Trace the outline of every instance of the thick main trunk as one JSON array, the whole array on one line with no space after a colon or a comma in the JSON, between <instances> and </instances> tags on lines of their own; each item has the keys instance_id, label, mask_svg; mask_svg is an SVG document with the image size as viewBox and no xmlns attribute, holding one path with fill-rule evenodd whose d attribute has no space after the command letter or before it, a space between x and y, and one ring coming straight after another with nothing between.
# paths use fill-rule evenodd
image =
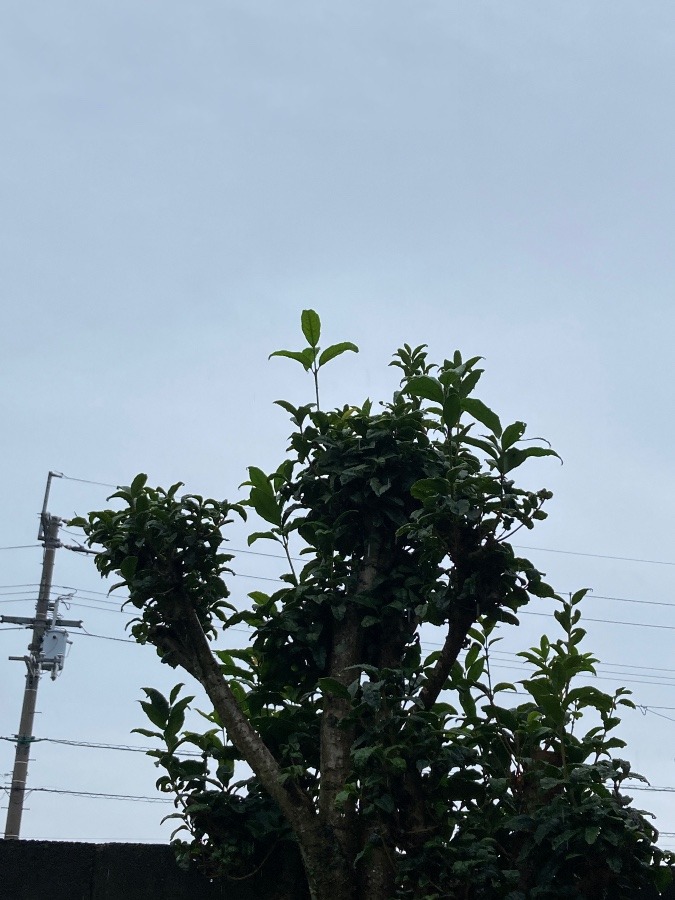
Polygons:
<instances>
[{"instance_id":1,"label":"thick main trunk","mask_svg":"<svg viewBox=\"0 0 675 900\"><path fill-rule=\"evenodd\" d=\"M336 807L336 797L344 787L352 767L351 760L351 747L354 740L354 727L344 725L351 708L351 701L328 693L324 695L320 739L321 778L319 802L319 817L326 834L333 840L338 842L343 858L351 861L355 855L355 811L352 804L346 804L342 810ZM334 641L330 664L330 676L346 687L358 676L354 668L359 659L360 612L351 606L346 612L343 620L334 624Z\"/></svg>"},{"instance_id":2,"label":"thick main trunk","mask_svg":"<svg viewBox=\"0 0 675 900\"><path fill-rule=\"evenodd\" d=\"M336 799L352 772L351 749L355 736L353 727L345 724L351 710L351 701L328 692L324 695L320 737L321 769L321 782L319 804L319 817L326 834L338 843L342 854L351 866L357 853L356 814L353 804L347 804L341 809L336 806ZM356 602L349 602L343 618L333 622L333 639L328 668L328 675L346 688L359 676L355 667L362 661L363 630L361 626L362 611ZM357 584L355 598L372 590L384 565L381 539L375 534L370 543Z\"/></svg>"}]
</instances>

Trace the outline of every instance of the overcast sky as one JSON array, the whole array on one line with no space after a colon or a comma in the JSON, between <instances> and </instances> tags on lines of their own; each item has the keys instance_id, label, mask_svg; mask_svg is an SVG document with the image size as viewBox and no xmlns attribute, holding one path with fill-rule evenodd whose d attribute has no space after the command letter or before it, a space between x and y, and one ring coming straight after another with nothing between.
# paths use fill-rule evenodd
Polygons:
<instances>
[{"instance_id":1,"label":"overcast sky","mask_svg":"<svg viewBox=\"0 0 675 900\"><path fill-rule=\"evenodd\" d=\"M481 396L507 420L525 419L532 434L547 436L566 461L533 461L526 480L555 490L549 521L521 540L560 592L588 586L589 646L603 659L601 687L628 685L642 709L625 715L626 757L657 786L675 786L674 603L672 422L675 156L675 10L670 2L449 0L355 2L226 0L114 2L8 0L0 6L0 142L2 341L3 498L0 547L34 544L46 475L51 468L75 478L119 484L143 470L159 485L183 480L190 490L233 499L251 463L272 470L283 458L288 425L273 399L311 400L309 383L286 360L266 360L272 349L298 346L300 310L311 306L321 313L327 340L353 340L362 352L331 364L323 384L326 405L386 398L397 385L388 359L401 342L426 343L441 360L455 349L487 357ZM174 680L149 649L75 634L63 677L40 683L37 737L123 745L144 743L129 730L145 724L137 703L142 685L169 686ZM158 825L170 805L34 792L24 817L23 836L85 840L166 840L171 827ZM144 754L43 743L34 746L30 787L153 797L156 771ZM60 550L53 581L78 590L71 611L93 634L124 639L124 618L106 600L90 559ZM40 574L41 548L0 551L2 612L30 616ZM26 633L0 631L0 737L17 729L25 671L6 657L25 653ZM108 488L61 479L53 484L51 511L63 517L103 506ZM238 555L238 598L281 571L274 559ZM504 652L522 650L551 624L544 615L530 615L505 637ZM670 793L636 793L636 806L656 811L659 828L675 833ZM13 744L1 741L0 774L12 771ZM659 561L646 564L584 554ZM241 530L231 545L246 548Z\"/></svg>"}]
</instances>

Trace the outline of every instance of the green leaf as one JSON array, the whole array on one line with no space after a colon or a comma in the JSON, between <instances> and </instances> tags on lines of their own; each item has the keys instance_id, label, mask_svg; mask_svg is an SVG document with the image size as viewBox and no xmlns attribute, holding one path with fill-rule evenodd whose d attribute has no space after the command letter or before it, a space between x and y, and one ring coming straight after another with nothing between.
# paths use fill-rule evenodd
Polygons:
<instances>
[{"instance_id":1,"label":"green leaf","mask_svg":"<svg viewBox=\"0 0 675 900\"><path fill-rule=\"evenodd\" d=\"M284 400L273 401L275 405L278 405L294 417L297 416L298 409L289 402Z\"/></svg>"},{"instance_id":2,"label":"green leaf","mask_svg":"<svg viewBox=\"0 0 675 900\"><path fill-rule=\"evenodd\" d=\"M668 866L659 866L658 868L652 869L655 886L660 893L665 893L665 889L671 885L673 880L673 874L671 868Z\"/></svg>"},{"instance_id":3,"label":"green leaf","mask_svg":"<svg viewBox=\"0 0 675 900\"><path fill-rule=\"evenodd\" d=\"M410 378L405 385L406 390L412 395L423 398L442 405L444 400L443 390L442 386L438 380L426 375L421 375Z\"/></svg>"},{"instance_id":4,"label":"green leaf","mask_svg":"<svg viewBox=\"0 0 675 900\"><path fill-rule=\"evenodd\" d=\"M599 826L590 826L585 829L584 836L585 840L588 845L592 845L597 839L599 835L601 830Z\"/></svg>"},{"instance_id":5,"label":"green leaf","mask_svg":"<svg viewBox=\"0 0 675 900\"><path fill-rule=\"evenodd\" d=\"M421 479L413 484L410 489L411 495L417 499L423 500L440 495L445 496L449 495L451 487L450 483L447 479L435 478Z\"/></svg>"},{"instance_id":6,"label":"green leaf","mask_svg":"<svg viewBox=\"0 0 675 900\"><path fill-rule=\"evenodd\" d=\"M499 417L481 401L477 399L466 398L463 402L464 410L474 417L478 421L490 429L490 431L498 437L501 436L502 430L501 423Z\"/></svg>"},{"instance_id":7,"label":"green leaf","mask_svg":"<svg viewBox=\"0 0 675 900\"><path fill-rule=\"evenodd\" d=\"M334 358L348 351L359 353L358 347L353 342L342 342L330 346L324 350L319 357L319 368Z\"/></svg>"},{"instance_id":8,"label":"green leaf","mask_svg":"<svg viewBox=\"0 0 675 900\"><path fill-rule=\"evenodd\" d=\"M173 704L178 696L182 687L184 686L184 683L177 683L171 690L169 700L169 704Z\"/></svg>"},{"instance_id":9,"label":"green leaf","mask_svg":"<svg viewBox=\"0 0 675 900\"><path fill-rule=\"evenodd\" d=\"M166 735L170 736L175 738L185 721L185 709L194 698L193 696L181 698L172 708L167 723L165 731Z\"/></svg>"},{"instance_id":10,"label":"green leaf","mask_svg":"<svg viewBox=\"0 0 675 900\"><path fill-rule=\"evenodd\" d=\"M504 430L502 438L502 447L505 452L510 447L521 439L526 429L526 423L517 420L516 422L508 426Z\"/></svg>"},{"instance_id":11,"label":"green leaf","mask_svg":"<svg viewBox=\"0 0 675 900\"><path fill-rule=\"evenodd\" d=\"M383 483L378 478L374 477L375 478L371 478L369 484L376 496L380 496L391 488L391 482L388 480Z\"/></svg>"},{"instance_id":12,"label":"green leaf","mask_svg":"<svg viewBox=\"0 0 675 900\"><path fill-rule=\"evenodd\" d=\"M253 466L249 466L248 469L250 481L256 487L263 491L273 495L273 489L270 481L268 477L260 468Z\"/></svg>"},{"instance_id":13,"label":"green leaf","mask_svg":"<svg viewBox=\"0 0 675 900\"><path fill-rule=\"evenodd\" d=\"M147 716L153 724L159 728L165 728L169 714L169 704L166 698L160 692L153 688L148 688L144 687L142 689L148 698L149 702L143 701L139 702Z\"/></svg>"},{"instance_id":14,"label":"green leaf","mask_svg":"<svg viewBox=\"0 0 675 900\"><path fill-rule=\"evenodd\" d=\"M395 810L395 803L393 798L389 792L375 799L374 804L379 808L388 814L393 814Z\"/></svg>"},{"instance_id":15,"label":"green leaf","mask_svg":"<svg viewBox=\"0 0 675 900\"><path fill-rule=\"evenodd\" d=\"M306 357L302 351L278 350L280 351L275 351L269 355L268 359L274 357L283 357L295 360L302 364L305 370L308 371L311 367L311 360L308 362Z\"/></svg>"},{"instance_id":16,"label":"green leaf","mask_svg":"<svg viewBox=\"0 0 675 900\"><path fill-rule=\"evenodd\" d=\"M302 352L303 364L309 369L311 368L317 357L318 351L318 347L306 347Z\"/></svg>"},{"instance_id":17,"label":"green leaf","mask_svg":"<svg viewBox=\"0 0 675 900\"><path fill-rule=\"evenodd\" d=\"M119 571L127 583L133 578L137 567L138 561L138 557L129 556L124 559L120 565Z\"/></svg>"},{"instance_id":18,"label":"green leaf","mask_svg":"<svg viewBox=\"0 0 675 900\"><path fill-rule=\"evenodd\" d=\"M328 694L347 700L351 700L351 696L347 687L340 682L333 678L328 677L318 678L318 684L322 694Z\"/></svg>"},{"instance_id":19,"label":"green leaf","mask_svg":"<svg viewBox=\"0 0 675 900\"><path fill-rule=\"evenodd\" d=\"M142 728L133 728L130 733L136 733L141 735L145 737L154 737L161 738L163 737L162 733Z\"/></svg>"},{"instance_id":20,"label":"green leaf","mask_svg":"<svg viewBox=\"0 0 675 900\"><path fill-rule=\"evenodd\" d=\"M139 495L142 491L147 481L147 475L142 473L136 476L133 480L129 488L131 495L135 497Z\"/></svg>"},{"instance_id":21,"label":"green leaf","mask_svg":"<svg viewBox=\"0 0 675 900\"><path fill-rule=\"evenodd\" d=\"M465 657L464 662L465 669L469 669L478 658L479 654L482 649L481 645L478 643L474 643L467 652Z\"/></svg>"},{"instance_id":22,"label":"green leaf","mask_svg":"<svg viewBox=\"0 0 675 900\"><path fill-rule=\"evenodd\" d=\"M312 309L302 310L301 319L301 326L304 335L311 347L317 347L320 338L321 326L319 315Z\"/></svg>"},{"instance_id":23,"label":"green leaf","mask_svg":"<svg viewBox=\"0 0 675 900\"><path fill-rule=\"evenodd\" d=\"M465 398L472 392L483 373L484 370L478 369L466 376L461 382L458 388L461 396Z\"/></svg>"},{"instance_id":24,"label":"green leaf","mask_svg":"<svg viewBox=\"0 0 675 900\"><path fill-rule=\"evenodd\" d=\"M254 487L251 492L250 501L258 515L266 521L278 527L281 527L281 510L277 502L275 497L271 494Z\"/></svg>"},{"instance_id":25,"label":"green leaf","mask_svg":"<svg viewBox=\"0 0 675 900\"><path fill-rule=\"evenodd\" d=\"M443 421L448 428L455 427L460 418L462 409L461 400L459 394L454 391L450 391L443 401Z\"/></svg>"},{"instance_id":26,"label":"green leaf","mask_svg":"<svg viewBox=\"0 0 675 900\"><path fill-rule=\"evenodd\" d=\"M256 541L260 539L266 539L273 540L278 542L279 538L274 532L268 531L266 532L255 532L249 535L247 539L248 546L250 546Z\"/></svg>"},{"instance_id":27,"label":"green leaf","mask_svg":"<svg viewBox=\"0 0 675 900\"><path fill-rule=\"evenodd\" d=\"M504 474L518 467L527 459L531 457L542 457L553 456L560 459L560 456L553 450L549 448L538 447L520 448L511 447L504 455L501 470Z\"/></svg>"}]
</instances>

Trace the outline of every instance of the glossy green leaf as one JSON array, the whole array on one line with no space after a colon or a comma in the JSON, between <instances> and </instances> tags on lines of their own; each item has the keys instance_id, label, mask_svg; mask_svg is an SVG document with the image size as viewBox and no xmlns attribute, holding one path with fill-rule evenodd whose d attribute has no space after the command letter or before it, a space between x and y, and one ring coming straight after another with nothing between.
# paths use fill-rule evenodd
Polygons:
<instances>
[{"instance_id":1,"label":"glossy green leaf","mask_svg":"<svg viewBox=\"0 0 675 900\"><path fill-rule=\"evenodd\" d=\"M250 501L257 514L266 521L278 527L282 525L281 518L281 510L274 496L267 492L255 487L251 490Z\"/></svg>"},{"instance_id":2,"label":"glossy green leaf","mask_svg":"<svg viewBox=\"0 0 675 900\"><path fill-rule=\"evenodd\" d=\"M322 366L334 358L348 351L359 353L358 347L353 342L342 342L330 346L321 352L319 359L319 366Z\"/></svg>"},{"instance_id":3,"label":"glossy green leaf","mask_svg":"<svg viewBox=\"0 0 675 900\"><path fill-rule=\"evenodd\" d=\"M260 468L253 466L249 466L248 469L250 481L255 487L265 492L273 495L274 493L272 485L268 477Z\"/></svg>"},{"instance_id":4,"label":"glossy green leaf","mask_svg":"<svg viewBox=\"0 0 675 900\"><path fill-rule=\"evenodd\" d=\"M119 570L123 578L128 582L134 577L138 563L138 557L130 556L125 558L121 564Z\"/></svg>"},{"instance_id":5,"label":"glossy green leaf","mask_svg":"<svg viewBox=\"0 0 675 900\"><path fill-rule=\"evenodd\" d=\"M297 416L298 409L291 404L287 401L283 400L277 400L273 403L279 406L289 413L293 417Z\"/></svg>"},{"instance_id":6,"label":"glossy green leaf","mask_svg":"<svg viewBox=\"0 0 675 900\"><path fill-rule=\"evenodd\" d=\"M538 447L520 448L512 447L504 454L501 472L506 473L520 466L526 459L534 457L543 457L552 456L560 459L559 455L553 450L549 448Z\"/></svg>"},{"instance_id":7,"label":"glossy green leaf","mask_svg":"<svg viewBox=\"0 0 675 900\"><path fill-rule=\"evenodd\" d=\"M351 696L346 686L334 678L328 677L318 678L318 686L323 694L328 694L347 700L351 700Z\"/></svg>"},{"instance_id":8,"label":"glossy green leaf","mask_svg":"<svg viewBox=\"0 0 675 900\"><path fill-rule=\"evenodd\" d=\"M270 530L265 532L254 532L248 535L247 542L248 546L250 546L258 540L265 539L276 541L279 542L279 536Z\"/></svg>"},{"instance_id":9,"label":"glossy green leaf","mask_svg":"<svg viewBox=\"0 0 675 900\"><path fill-rule=\"evenodd\" d=\"M599 826L590 826L585 829L584 834L585 841L588 845L592 845L597 839L600 834L601 830Z\"/></svg>"},{"instance_id":10,"label":"glossy green leaf","mask_svg":"<svg viewBox=\"0 0 675 900\"><path fill-rule=\"evenodd\" d=\"M311 347L317 347L320 338L321 328L320 316L313 310L307 309L302 311L301 318L301 326L304 335Z\"/></svg>"},{"instance_id":11,"label":"glossy green leaf","mask_svg":"<svg viewBox=\"0 0 675 900\"><path fill-rule=\"evenodd\" d=\"M519 421L517 421L505 428L502 437L502 446L503 450L507 450L521 439L526 429L526 423Z\"/></svg>"},{"instance_id":12,"label":"glossy green leaf","mask_svg":"<svg viewBox=\"0 0 675 900\"><path fill-rule=\"evenodd\" d=\"M142 689L148 698L148 701L140 701L140 704L147 716L153 724L160 728L165 728L169 714L169 704L167 700L160 692L153 688L146 687Z\"/></svg>"},{"instance_id":13,"label":"glossy green leaf","mask_svg":"<svg viewBox=\"0 0 675 900\"><path fill-rule=\"evenodd\" d=\"M450 492L451 488L451 484L447 479L437 478L430 478L426 479L421 479L413 484L410 489L411 495L417 499L424 500L437 495L447 496Z\"/></svg>"},{"instance_id":14,"label":"glossy green leaf","mask_svg":"<svg viewBox=\"0 0 675 900\"><path fill-rule=\"evenodd\" d=\"M449 391L443 402L443 421L447 428L454 428L457 424L460 418L462 410L462 402L458 393L454 391Z\"/></svg>"},{"instance_id":15,"label":"glossy green leaf","mask_svg":"<svg viewBox=\"0 0 675 900\"><path fill-rule=\"evenodd\" d=\"M484 370L479 369L469 373L465 378L463 378L458 388L460 394L462 398L468 397L472 392L483 374Z\"/></svg>"},{"instance_id":16,"label":"glossy green leaf","mask_svg":"<svg viewBox=\"0 0 675 900\"><path fill-rule=\"evenodd\" d=\"M147 475L142 473L136 476L133 480L129 488L129 492L130 492L132 496L137 497L141 493L147 482Z\"/></svg>"},{"instance_id":17,"label":"glossy green leaf","mask_svg":"<svg viewBox=\"0 0 675 900\"><path fill-rule=\"evenodd\" d=\"M438 380L426 375L410 377L405 386L406 391L414 396L429 400L440 405L443 404L444 397L443 388Z\"/></svg>"},{"instance_id":18,"label":"glossy green leaf","mask_svg":"<svg viewBox=\"0 0 675 900\"><path fill-rule=\"evenodd\" d=\"M304 369L307 371L311 368L311 360L308 361L304 351L277 350L271 353L268 358L277 357L283 357L295 360L302 364Z\"/></svg>"},{"instance_id":19,"label":"glossy green leaf","mask_svg":"<svg viewBox=\"0 0 675 900\"><path fill-rule=\"evenodd\" d=\"M489 429L494 434L499 438L502 433L502 429L500 420L497 414L495 413L480 400L472 398L468 398L463 401L464 410Z\"/></svg>"}]
</instances>

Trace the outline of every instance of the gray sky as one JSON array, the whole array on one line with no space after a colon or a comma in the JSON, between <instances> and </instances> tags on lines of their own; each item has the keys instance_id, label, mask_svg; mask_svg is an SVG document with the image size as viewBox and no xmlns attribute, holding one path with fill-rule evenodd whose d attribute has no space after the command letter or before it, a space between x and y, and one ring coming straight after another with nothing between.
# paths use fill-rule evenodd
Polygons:
<instances>
[{"instance_id":1,"label":"gray sky","mask_svg":"<svg viewBox=\"0 0 675 900\"><path fill-rule=\"evenodd\" d=\"M47 470L117 484L144 470L156 484L184 480L190 490L233 498L251 463L271 470L283 457L288 428L274 398L309 399L310 385L284 360L266 361L272 349L297 346L301 308L318 309L328 340L353 340L362 352L336 362L325 372L326 404L386 398L397 382L387 362L400 343L426 343L441 358L457 348L487 357L481 396L508 420L525 419L531 433L547 436L566 461L533 463L526 478L555 490L548 521L522 542L532 547L670 562L649 564L537 551L530 554L561 592L590 586L586 616L641 625L588 622L588 648L602 657L605 688L626 683L646 711L625 713L626 757L657 786L675 786L675 666L671 648L675 616L667 607L602 599L606 596L673 604L672 420L673 261L675 14L671 3L579 2L289 2L10 2L0 8L0 168L3 325L1 336L4 501L0 546L33 543ZM37 736L119 744L143 742L129 730L145 723L136 703L142 685L169 686L174 680L148 649L76 634L64 676L41 684ZM99 840L165 840L171 828L158 824L170 806L32 793L24 819L23 836ZM152 796L157 772L142 754L41 744L35 747L30 786ZM105 591L87 558L59 551L54 581L79 590L72 612L93 633L122 639L124 618L92 591ZM0 551L2 612L30 615L40 570L40 549ZM15 734L25 673L5 657L25 652L26 634L0 633L0 735ZM107 488L63 480L54 483L52 513L66 516L104 505ZM280 572L274 559L240 555L239 598ZM675 833L675 816L667 793L636 793L636 806L657 811L659 828ZM522 628L507 633L504 651L525 648L550 623L542 616L523 616ZM13 746L0 741L0 773L11 771ZM240 530L231 545L246 547Z\"/></svg>"}]
</instances>

